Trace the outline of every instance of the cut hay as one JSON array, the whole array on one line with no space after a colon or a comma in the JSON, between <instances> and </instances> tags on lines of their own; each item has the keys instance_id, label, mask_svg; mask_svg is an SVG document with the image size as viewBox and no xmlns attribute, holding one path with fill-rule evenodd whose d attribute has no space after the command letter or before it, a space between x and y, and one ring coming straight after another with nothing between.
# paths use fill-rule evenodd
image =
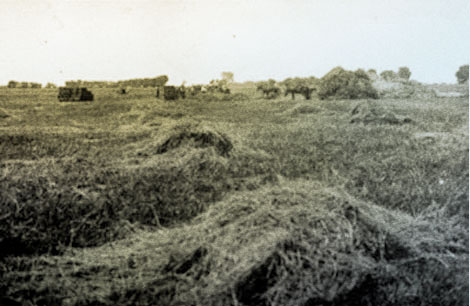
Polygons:
<instances>
[{"instance_id":1,"label":"cut hay","mask_svg":"<svg viewBox=\"0 0 470 306\"><path fill-rule=\"evenodd\" d=\"M167 118L176 120L184 117L185 115L182 113L177 111L171 110L155 110L157 111L153 111L149 112L143 116L141 122L144 124L146 124L153 121L153 120L158 119Z\"/></svg>"},{"instance_id":2,"label":"cut hay","mask_svg":"<svg viewBox=\"0 0 470 306\"><path fill-rule=\"evenodd\" d=\"M26 258L10 260L2 269L7 286L3 294L10 299L21 301L61 301L66 305L328 305L468 305L468 254L464 244L460 240L447 241L435 225L423 220L418 221L407 215L356 200L344 192L313 182L297 181L286 184L283 188L272 186L255 191L236 194L212 206L189 225L152 232L140 232L132 238L94 249L76 250L62 257L45 256L33 261ZM35 278L26 282L21 271L28 266L35 266Z\"/></svg>"},{"instance_id":3,"label":"cut hay","mask_svg":"<svg viewBox=\"0 0 470 306\"><path fill-rule=\"evenodd\" d=\"M113 169L100 169L90 175L80 188L44 183L43 177L34 177L30 181L18 176L7 181L0 181L0 189L3 195L0 215L4 217L0 225L0 259L4 255L39 254L51 252L59 255L67 246L80 247L93 247L124 237L135 227L146 226L164 227L177 225L192 219L229 192L237 190L252 190L269 183L276 183L279 170L269 154L243 147L232 150L231 155L221 155L216 146L198 147L191 145L182 145L172 148L171 153L157 154L158 143L154 144L150 142L146 152L136 152L135 148L149 142L148 138L132 142L123 149L129 149L129 154L113 165ZM44 199L41 205L37 205L38 194ZM17 209L20 199L26 203ZM30 142L24 138L12 138L16 140Z\"/></svg>"},{"instance_id":4,"label":"cut hay","mask_svg":"<svg viewBox=\"0 0 470 306\"><path fill-rule=\"evenodd\" d=\"M0 109L0 119L5 119L10 117L10 116L6 111L1 108Z\"/></svg>"},{"instance_id":5,"label":"cut hay","mask_svg":"<svg viewBox=\"0 0 470 306\"><path fill-rule=\"evenodd\" d=\"M395 80L397 81L387 81L382 79L378 79L373 82L374 89L377 89L381 98L403 99L410 98L419 98L423 99L436 97L435 91L420 83L415 81Z\"/></svg>"},{"instance_id":6,"label":"cut hay","mask_svg":"<svg viewBox=\"0 0 470 306\"><path fill-rule=\"evenodd\" d=\"M300 104L286 111L286 113L291 115L306 114L319 113L325 110L321 107L317 105L307 104Z\"/></svg>"},{"instance_id":7,"label":"cut hay","mask_svg":"<svg viewBox=\"0 0 470 306\"><path fill-rule=\"evenodd\" d=\"M383 124L400 125L413 122L410 118L397 115L390 111L388 111L376 104L374 104L370 103L361 103L357 105L352 109L351 113L351 117L350 123L376 124Z\"/></svg>"},{"instance_id":8,"label":"cut hay","mask_svg":"<svg viewBox=\"0 0 470 306\"><path fill-rule=\"evenodd\" d=\"M205 148L212 147L222 156L228 156L233 147L232 143L228 137L224 134L219 132L213 128L206 126L201 123L193 121L187 121L183 122L178 122L166 127L166 129L169 133L159 130L159 133L163 133L155 147L155 154L163 154L180 147Z\"/></svg>"},{"instance_id":9,"label":"cut hay","mask_svg":"<svg viewBox=\"0 0 470 306\"><path fill-rule=\"evenodd\" d=\"M152 139L134 143L128 146L128 157L122 160L121 168L134 174L143 180L152 184L141 184L135 187L134 197L138 194L157 194L157 198L144 205L150 207L147 214L143 214L139 204L134 205L136 218L132 220L155 226L154 215L158 216L160 222L165 225L176 223L190 219L202 212L213 202L220 199L228 192L235 190L254 190L267 183L277 183L279 170L272 156L263 151L251 149L214 128L195 121L185 120L181 121L166 121L156 128Z\"/></svg>"}]
</instances>

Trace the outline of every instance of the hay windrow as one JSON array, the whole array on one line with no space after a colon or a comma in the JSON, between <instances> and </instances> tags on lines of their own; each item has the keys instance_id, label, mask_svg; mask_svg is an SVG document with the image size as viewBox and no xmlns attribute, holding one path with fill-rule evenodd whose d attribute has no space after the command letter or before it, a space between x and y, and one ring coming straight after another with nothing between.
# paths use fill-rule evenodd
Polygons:
<instances>
[{"instance_id":1,"label":"hay windrow","mask_svg":"<svg viewBox=\"0 0 470 306\"><path fill-rule=\"evenodd\" d=\"M383 124L400 125L412 122L412 118L400 116L395 114L391 111L386 110L378 105L370 102L366 103L359 103L352 109L351 114L351 123L376 124Z\"/></svg>"},{"instance_id":2,"label":"hay windrow","mask_svg":"<svg viewBox=\"0 0 470 306\"><path fill-rule=\"evenodd\" d=\"M154 140L151 145L144 149L147 154L163 154L181 147L204 148L212 147L222 156L227 157L232 149L233 145L229 137L213 128L196 121L190 120L183 121L179 120L174 122L170 121L165 123L160 126L155 134Z\"/></svg>"},{"instance_id":3,"label":"hay windrow","mask_svg":"<svg viewBox=\"0 0 470 306\"><path fill-rule=\"evenodd\" d=\"M323 108L317 105L307 104L300 104L286 111L285 110L285 114L290 115L309 114L316 114L325 111Z\"/></svg>"},{"instance_id":4,"label":"hay windrow","mask_svg":"<svg viewBox=\"0 0 470 306\"><path fill-rule=\"evenodd\" d=\"M6 111L1 108L0 109L0 119L5 119L10 117L10 116Z\"/></svg>"},{"instance_id":5,"label":"hay windrow","mask_svg":"<svg viewBox=\"0 0 470 306\"><path fill-rule=\"evenodd\" d=\"M419 226L411 226L416 220L406 215L356 200L343 191L328 188L317 182L298 181L289 183L283 187L271 186L255 191L239 193L215 204L187 225L155 232L143 232L130 239L115 242L97 249L78 250L61 257L46 257L35 262L37 274L34 288L28 288L32 299L48 292L54 292L57 299L63 297L66 305L81 305L90 303L129 305L143 304L176 305L309 305L316 304L339 305L358 305L359 301L366 305L410 305L406 293L434 290L423 275L430 277L443 273L452 281L461 278L465 271L445 272L448 265L455 266L456 261L464 267L468 258L465 251L452 249L451 242L433 240L437 229L423 220ZM21 267L28 263L26 259L10 262L5 277L12 286L5 291L12 298L21 294L16 282L21 282ZM97 269L108 273L94 273L92 278L82 278L83 274ZM460 302L465 290L447 302Z\"/></svg>"},{"instance_id":6,"label":"hay windrow","mask_svg":"<svg viewBox=\"0 0 470 306\"><path fill-rule=\"evenodd\" d=\"M387 81L382 79L378 79L373 82L373 87L377 89L381 98L407 99L408 98L420 98L424 99L433 98L437 97L436 92L425 85L415 81L401 80L391 81Z\"/></svg>"}]
</instances>

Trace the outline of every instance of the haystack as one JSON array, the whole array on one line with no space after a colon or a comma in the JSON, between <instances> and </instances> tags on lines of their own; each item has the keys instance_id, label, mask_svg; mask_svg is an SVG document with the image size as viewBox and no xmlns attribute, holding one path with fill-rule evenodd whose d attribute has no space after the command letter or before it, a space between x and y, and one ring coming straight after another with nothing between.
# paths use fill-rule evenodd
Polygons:
<instances>
[{"instance_id":1,"label":"haystack","mask_svg":"<svg viewBox=\"0 0 470 306\"><path fill-rule=\"evenodd\" d=\"M351 114L352 117L350 123L376 124L388 124L399 125L412 122L410 118L397 115L390 111L386 110L382 107L375 103L367 102L358 104L352 109Z\"/></svg>"},{"instance_id":2,"label":"haystack","mask_svg":"<svg viewBox=\"0 0 470 306\"><path fill-rule=\"evenodd\" d=\"M343 191L329 188L317 182L297 181L288 183L284 187L272 186L255 191L239 193L213 205L189 225L152 232L139 232L135 237L95 249L79 250L62 257L44 257L34 263L36 268L35 281L25 286L21 273L25 263L18 260L11 262L3 279L10 285L6 291L6 296L15 297L28 289L28 296L35 298L51 296L70 305L284 305L437 305L463 305L468 302L468 290L466 286L468 259L467 251L460 241L447 241L430 222L416 220L407 215L356 200Z\"/></svg>"},{"instance_id":3,"label":"haystack","mask_svg":"<svg viewBox=\"0 0 470 306\"><path fill-rule=\"evenodd\" d=\"M433 90L418 82L414 81L401 80L391 81L387 81L382 79L378 79L373 82L373 87L378 90L379 94L381 98L403 99L410 98L435 98L436 94Z\"/></svg>"},{"instance_id":4,"label":"haystack","mask_svg":"<svg viewBox=\"0 0 470 306\"><path fill-rule=\"evenodd\" d=\"M155 148L155 154L163 154L173 150L179 147L187 147L202 148L213 147L221 156L228 156L233 147L233 146L229 138L224 134L219 132L215 129L195 121L178 121L165 127L166 131L159 130L158 134L161 134Z\"/></svg>"}]
</instances>

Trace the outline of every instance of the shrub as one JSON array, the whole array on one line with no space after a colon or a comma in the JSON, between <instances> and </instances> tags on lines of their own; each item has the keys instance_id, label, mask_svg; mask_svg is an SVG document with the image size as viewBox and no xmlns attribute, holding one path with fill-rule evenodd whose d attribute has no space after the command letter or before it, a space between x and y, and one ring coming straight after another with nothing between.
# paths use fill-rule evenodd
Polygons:
<instances>
[{"instance_id":1,"label":"shrub","mask_svg":"<svg viewBox=\"0 0 470 306\"><path fill-rule=\"evenodd\" d=\"M333 98L336 99L345 99L378 98L378 92L372 85L370 78L364 70L360 69L354 72L346 70L341 67L335 67L321 79L318 92L319 99Z\"/></svg>"},{"instance_id":2,"label":"shrub","mask_svg":"<svg viewBox=\"0 0 470 306\"><path fill-rule=\"evenodd\" d=\"M456 73L457 80L459 84L463 84L469 80L469 65L462 65L464 66L460 66L458 71Z\"/></svg>"}]
</instances>

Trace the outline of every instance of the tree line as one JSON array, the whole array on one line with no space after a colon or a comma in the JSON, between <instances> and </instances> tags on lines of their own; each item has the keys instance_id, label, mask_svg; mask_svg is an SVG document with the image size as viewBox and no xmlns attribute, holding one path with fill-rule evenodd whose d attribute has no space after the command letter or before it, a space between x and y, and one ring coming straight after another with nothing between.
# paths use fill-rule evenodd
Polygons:
<instances>
[{"instance_id":1,"label":"tree line","mask_svg":"<svg viewBox=\"0 0 470 306\"><path fill-rule=\"evenodd\" d=\"M160 86L164 86L168 81L168 76L163 75L152 78L140 78L125 80L118 81L114 82L110 81L86 81L82 80L68 81L64 82L66 87L78 87L101 88L117 88L136 87L134 88L143 87L149 87L154 88Z\"/></svg>"}]
</instances>

